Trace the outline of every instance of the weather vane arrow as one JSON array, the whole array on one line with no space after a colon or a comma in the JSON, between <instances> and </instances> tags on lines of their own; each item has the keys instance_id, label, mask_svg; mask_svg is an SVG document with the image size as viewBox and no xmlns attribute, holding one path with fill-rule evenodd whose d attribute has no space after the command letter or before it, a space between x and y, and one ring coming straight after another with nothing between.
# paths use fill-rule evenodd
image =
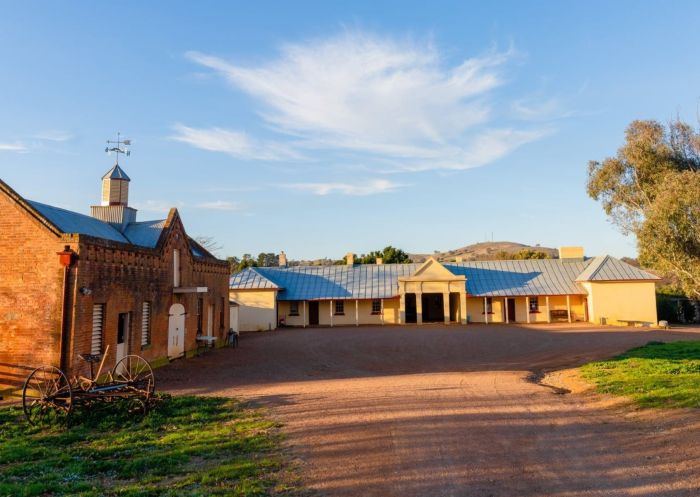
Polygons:
<instances>
[{"instance_id":1,"label":"weather vane arrow","mask_svg":"<svg viewBox=\"0 0 700 497\"><path fill-rule=\"evenodd\" d=\"M116 141L107 140L107 146L105 149L105 153L115 153L117 157L116 158L116 164L119 165L119 155L123 153L126 157L130 157L130 150L126 147L131 145L131 139L121 139L119 131L118 133Z\"/></svg>"}]
</instances>

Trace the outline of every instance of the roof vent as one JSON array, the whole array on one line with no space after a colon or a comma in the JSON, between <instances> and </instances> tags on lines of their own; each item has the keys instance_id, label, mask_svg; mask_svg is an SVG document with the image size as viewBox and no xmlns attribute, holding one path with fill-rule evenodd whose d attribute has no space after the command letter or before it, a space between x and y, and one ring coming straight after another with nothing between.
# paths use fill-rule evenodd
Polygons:
<instances>
[{"instance_id":1,"label":"roof vent","mask_svg":"<svg viewBox=\"0 0 700 497\"><path fill-rule=\"evenodd\" d=\"M278 257L278 263L279 267L287 267L288 263L287 264L287 259L286 255L284 251L281 251Z\"/></svg>"},{"instance_id":2,"label":"roof vent","mask_svg":"<svg viewBox=\"0 0 700 497\"><path fill-rule=\"evenodd\" d=\"M354 265L354 254L351 252L350 252L346 254L346 264L350 266Z\"/></svg>"},{"instance_id":3,"label":"roof vent","mask_svg":"<svg viewBox=\"0 0 700 497\"><path fill-rule=\"evenodd\" d=\"M383 263L383 258L381 257L377 257L376 260L376 265L382 265Z\"/></svg>"},{"instance_id":4,"label":"roof vent","mask_svg":"<svg viewBox=\"0 0 700 497\"><path fill-rule=\"evenodd\" d=\"M580 246L568 246L564 247L559 247L559 259L563 261L570 262L579 262L584 260L584 248Z\"/></svg>"}]
</instances>

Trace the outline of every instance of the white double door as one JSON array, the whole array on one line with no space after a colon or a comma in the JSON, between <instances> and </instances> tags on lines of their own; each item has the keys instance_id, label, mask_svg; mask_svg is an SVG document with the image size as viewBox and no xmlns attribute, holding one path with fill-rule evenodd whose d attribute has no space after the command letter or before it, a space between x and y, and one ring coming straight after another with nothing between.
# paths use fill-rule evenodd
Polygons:
<instances>
[{"instance_id":1,"label":"white double door","mask_svg":"<svg viewBox=\"0 0 700 497\"><path fill-rule=\"evenodd\" d=\"M185 329L185 307L181 304L173 304L169 309L168 354L168 358L176 358L181 357L184 353Z\"/></svg>"}]
</instances>

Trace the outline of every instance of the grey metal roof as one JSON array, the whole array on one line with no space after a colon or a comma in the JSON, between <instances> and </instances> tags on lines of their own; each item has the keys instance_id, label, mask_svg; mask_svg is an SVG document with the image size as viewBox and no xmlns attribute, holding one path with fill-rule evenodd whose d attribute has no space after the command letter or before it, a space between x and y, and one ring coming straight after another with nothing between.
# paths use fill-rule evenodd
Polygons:
<instances>
[{"instance_id":1,"label":"grey metal roof","mask_svg":"<svg viewBox=\"0 0 700 497\"><path fill-rule=\"evenodd\" d=\"M151 248L155 248L159 239L166 222L166 220L151 220L153 221L148 221L129 223L125 229L124 234L128 240L132 244Z\"/></svg>"},{"instance_id":2,"label":"grey metal roof","mask_svg":"<svg viewBox=\"0 0 700 497\"><path fill-rule=\"evenodd\" d=\"M43 216L63 232L69 234L81 234L103 239L150 248L155 248L167 220L159 220L128 223L123 234L111 224L89 216L53 206L33 201L26 201Z\"/></svg>"},{"instance_id":3,"label":"grey metal roof","mask_svg":"<svg viewBox=\"0 0 700 497\"><path fill-rule=\"evenodd\" d=\"M410 276L422 265L418 264L389 264L379 265L370 264L350 266L301 266L286 268L251 268L231 277L230 288L261 289L280 288L279 300L369 299L394 297L398 295L398 279L402 276ZM485 297L508 296L566 295L587 294L577 282L581 280L580 276L599 258L580 261L564 261L557 259L497 261L473 261L458 263L442 263L452 274L465 276L468 295ZM627 279L656 279L650 275L614 258L608 258L608 263L618 273L624 269Z\"/></svg>"},{"instance_id":4,"label":"grey metal roof","mask_svg":"<svg viewBox=\"0 0 700 497\"><path fill-rule=\"evenodd\" d=\"M56 207L29 200L27 202L43 216L57 227L64 233L72 233L88 235L104 239L125 243L129 243L129 240L111 225L95 218Z\"/></svg>"},{"instance_id":5,"label":"grey metal roof","mask_svg":"<svg viewBox=\"0 0 700 497\"><path fill-rule=\"evenodd\" d=\"M525 296L548 295L565 295L586 294L585 290L575 283L577 275L589 264L590 260L582 261L564 261L557 259L544 259L540 260L473 261L458 263L448 263L442 264L455 275L462 275L466 277L467 292L472 295L479 296Z\"/></svg>"},{"instance_id":6,"label":"grey metal roof","mask_svg":"<svg viewBox=\"0 0 700 497\"><path fill-rule=\"evenodd\" d=\"M115 164L108 172L103 175L102 179L119 179L123 180L130 181L130 179L119 165Z\"/></svg>"},{"instance_id":7,"label":"grey metal roof","mask_svg":"<svg viewBox=\"0 0 700 497\"><path fill-rule=\"evenodd\" d=\"M613 257L607 255L605 256L598 256L592 259L591 263L577 277L577 281L617 281L640 280L656 280L661 279L656 276L633 266Z\"/></svg>"},{"instance_id":8,"label":"grey metal roof","mask_svg":"<svg viewBox=\"0 0 700 497\"><path fill-rule=\"evenodd\" d=\"M256 271L258 268L249 268L231 276L229 282L230 288L235 289L276 289L280 287Z\"/></svg>"}]
</instances>

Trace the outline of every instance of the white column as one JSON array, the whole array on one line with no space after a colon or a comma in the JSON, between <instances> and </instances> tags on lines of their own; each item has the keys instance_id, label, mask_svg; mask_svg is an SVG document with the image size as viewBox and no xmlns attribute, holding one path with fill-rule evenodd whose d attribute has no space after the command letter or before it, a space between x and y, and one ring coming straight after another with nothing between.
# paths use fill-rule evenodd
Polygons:
<instances>
[{"instance_id":1,"label":"white column","mask_svg":"<svg viewBox=\"0 0 700 497\"><path fill-rule=\"evenodd\" d=\"M566 296L567 306L567 312L568 322L571 323L572 321L571 313L570 296L568 295Z\"/></svg>"},{"instance_id":2,"label":"white column","mask_svg":"<svg viewBox=\"0 0 700 497\"><path fill-rule=\"evenodd\" d=\"M504 305L505 321L507 325L509 323L508 308L508 297L505 297L504 300Z\"/></svg>"},{"instance_id":3,"label":"white column","mask_svg":"<svg viewBox=\"0 0 700 497\"><path fill-rule=\"evenodd\" d=\"M303 304L303 326L305 329L307 321L306 312L306 302L304 299Z\"/></svg>"},{"instance_id":4,"label":"white column","mask_svg":"<svg viewBox=\"0 0 700 497\"><path fill-rule=\"evenodd\" d=\"M416 304L417 324L419 325L423 324L422 307L422 292L417 292L415 293L416 299Z\"/></svg>"},{"instance_id":5,"label":"white column","mask_svg":"<svg viewBox=\"0 0 700 497\"><path fill-rule=\"evenodd\" d=\"M399 319L399 323L401 324L405 324L406 322L406 312L405 297L405 292L401 292L403 293L400 293L400 298Z\"/></svg>"},{"instance_id":6,"label":"white column","mask_svg":"<svg viewBox=\"0 0 700 497\"><path fill-rule=\"evenodd\" d=\"M465 325L467 324L467 305L466 292L461 292L460 295L460 315L461 323Z\"/></svg>"},{"instance_id":7,"label":"white column","mask_svg":"<svg viewBox=\"0 0 700 497\"><path fill-rule=\"evenodd\" d=\"M487 324L489 323L488 314L488 298L486 297L484 297L484 315L485 323Z\"/></svg>"},{"instance_id":8,"label":"white column","mask_svg":"<svg viewBox=\"0 0 700 497\"><path fill-rule=\"evenodd\" d=\"M530 303L529 296L527 296L526 299L526 321L529 325L530 321Z\"/></svg>"},{"instance_id":9,"label":"white column","mask_svg":"<svg viewBox=\"0 0 700 497\"><path fill-rule=\"evenodd\" d=\"M380 299L380 316L381 324L383 327L384 323L384 304L383 306L384 299Z\"/></svg>"},{"instance_id":10,"label":"white column","mask_svg":"<svg viewBox=\"0 0 700 497\"><path fill-rule=\"evenodd\" d=\"M551 315L550 304L550 300L549 296L546 296L547 317L547 322L550 323L551 323Z\"/></svg>"},{"instance_id":11,"label":"white column","mask_svg":"<svg viewBox=\"0 0 700 497\"><path fill-rule=\"evenodd\" d=\"M333 327L333 320L334 310L333 308L334 304L333 300L330 300L330 326Z\"/></svg>"},{"instance_id":12,"label":"white column","mask_svg":"<svg viewBox=\"0 0 700 497\"><path fill-rule=\"evenodd\" d=\"M356 326L359 326L359 302L356 298L355 305L355 316Z\"/></svg>"},{"instance_id":13,"label":"white column","mask_svg":"<svg viewBox=\"0 0 700 497\"><path fill-rule=\"evenodd\" d=\"M450 294L448 291L447 293L443 292L443 303L444 323L449 325L450 321Z\"/></svg>"}]
</instances>

